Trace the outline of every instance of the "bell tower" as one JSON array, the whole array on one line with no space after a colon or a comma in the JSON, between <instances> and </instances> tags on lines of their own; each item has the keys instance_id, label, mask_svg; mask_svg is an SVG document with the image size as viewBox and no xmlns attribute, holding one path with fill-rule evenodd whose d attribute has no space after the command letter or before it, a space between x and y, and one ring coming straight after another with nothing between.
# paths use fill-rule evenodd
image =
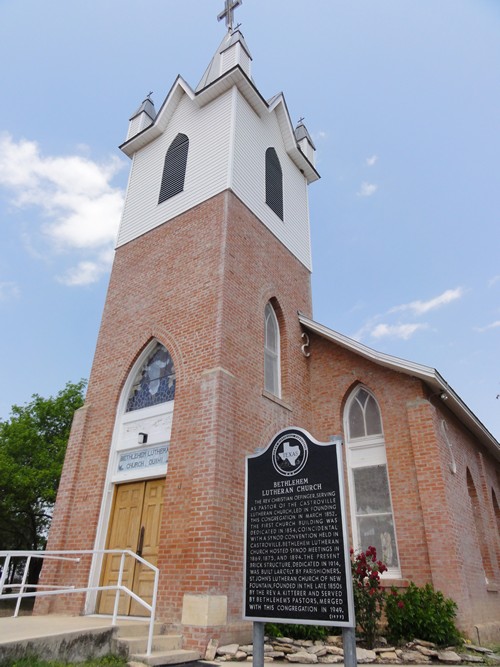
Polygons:
<instances>
[{"instance_id":1,"label":"bell tower","mask_svg":"<svg viewBox=\"0 0 500 667\"><path fill-rule=\"evenodd\" d=\"M251 77L251 54L241 30L233 25L233 13L242 0L227 0L219 19L226 19L227 32L195 89L178 76L157 112L148 95L130 119L127 137L120 149L133 161L85 406L76 414L49 538L49 549L142 548L156 542L154 561L161 572L156 616L170 628L183 633L185 645L204 651L208 640L247 641L251 630L242 620L244 485L245 456L267 443L276 431L294 423L311 428L308 361L302 351L301 326L296 312L311 316L310 272L311 268L307 186L319 178L314 163L314 143L302 122L293 128L283 94L265 99ZM118 503L129 503L125 515L138 524L137 544L121 545L111 541ZM79 573L82 585L100 585L109 570L97 557ZM154 522L146 523L147 509L135 510L132 491L143 483L143 496L154 492ZM103 612L97 596L72 597L72 612Z\"/></svg>"}]
</instances>

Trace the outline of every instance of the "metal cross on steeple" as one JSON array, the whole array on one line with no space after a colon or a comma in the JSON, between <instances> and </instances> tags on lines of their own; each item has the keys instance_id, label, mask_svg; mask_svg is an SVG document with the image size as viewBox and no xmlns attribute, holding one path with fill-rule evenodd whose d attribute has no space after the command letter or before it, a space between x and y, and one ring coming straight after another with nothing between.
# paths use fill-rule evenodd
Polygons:
<instances>
[{"instance_id":1,"label":"metal cross on steeple","mask_svg":"<svg viewBox=\"0 0 500 667\"><path fill-rule=\"evenodd\" d=\"M218 21L225 19L228 30L233 30L233 15L236 8L242 4L242 0L225 0L225 7L224 11L220 13L217 17Z\"/></svg>"}]
</instances>

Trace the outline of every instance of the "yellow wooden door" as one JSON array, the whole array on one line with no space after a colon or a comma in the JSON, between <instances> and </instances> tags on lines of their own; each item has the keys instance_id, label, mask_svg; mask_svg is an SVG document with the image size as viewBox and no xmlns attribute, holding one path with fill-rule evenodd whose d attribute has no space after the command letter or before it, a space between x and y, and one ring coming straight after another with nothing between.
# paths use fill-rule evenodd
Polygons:
<instances>
[{"instance_id":1,"label":"yellow wooden door","mask_svg":"<svg viewBox=\"0 0 500 667\"><path fill-rule=\"evenodd\" d=\"M159 541L165 479L150 480L146 484L143 505L141 528L139 536L139 555L150 563L156 566L158 559ZM136 562L133 586L133 591L151 605L152 600L154 581L154 574L152 570L140 562ZM130 615L149 615L145 608L134 600L131 600Z\"/></svg>"},{"instance_id":2,"label":"yellow wooden door","mask_svg":"<svg viewBox=\"0 0 500 667\"><path fill-rule=\"evenodd\" d=\"M156 565L157 561L161 515L163 501L164 479L120 485L116 487L113 507L108 535L107 549L127 549L134 552L142 551L142 557ZM151 603L154 577L150 570L128 555L125 560L122 584ZM102 574L102 585L115 585L118 580L121 556L109 554L104 560ZM146 610L127 595L121 594L118 613L122 615L147 615ZM102 591L97 610L104 615L113 613L116 591Z\"/></svg>"}]
</instances>

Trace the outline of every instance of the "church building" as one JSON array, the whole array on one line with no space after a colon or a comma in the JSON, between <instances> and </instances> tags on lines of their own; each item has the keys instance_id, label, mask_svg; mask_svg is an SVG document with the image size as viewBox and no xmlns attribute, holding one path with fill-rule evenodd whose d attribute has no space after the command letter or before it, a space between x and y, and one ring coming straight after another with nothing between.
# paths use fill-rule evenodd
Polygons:
<instances>
[{"instance_id":1,"label":"church building","mask_svg":"<svg viewBox=\"0 0 500 667\"><path fill-rule=\"evenodd\" d=\"M156 615L168 628L182 634L184 646L204 652L209 640L248 642L252 625L242 620L245 457L268 444L276 433L289 425L306 429L320 442L342 433L351 545L358 550L372 545L388 566L384 586L431 583L458 604L458 626L476 640L479 627L482 642L500 632L500 445L435 369L377 352L313 320L308 186L318 179L313 141L302 121L294 128L282 93L266 100L251 77L252 53L239 27L233 27L233 12L242 0L226 0L227 32L195 89L178 75L158 111L148 96L131 117L122 150L131 160L131 170L111 276L85 403L75 416L48 541L48 550L94 550L77 565L47 561L41 581L93 588L116 584L119 559L97 553L105 549L131 549L160 569ZM109 614L113 612L114 592L90 592L38 600L37 611L79 614ZM125 567L123 583L143 599L152 600L152 575L139 561ZM138 617L145 612L135 600L122 595L119 613Z\"/></svg>"}]
</instances>

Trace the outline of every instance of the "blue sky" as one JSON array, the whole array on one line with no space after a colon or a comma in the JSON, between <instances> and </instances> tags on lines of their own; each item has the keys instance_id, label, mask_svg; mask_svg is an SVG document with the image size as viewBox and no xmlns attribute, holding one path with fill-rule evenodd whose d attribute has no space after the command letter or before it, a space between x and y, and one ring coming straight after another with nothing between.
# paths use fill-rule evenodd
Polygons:
<instances>
[{"instance_id":1,"label":"blue sky","mask_svg":"<svg viewBox=\"0 0 500 667\"><path fill-rule=\"evenodd\" d=\"M323 179L310 186L314 319L381 351L437 368L491 432L500 438L500 223L500 2L496 0L314 0L313 4L293 0L244 0L236 15L253 56L253 78L265 98L283 90L294 123L302 115L317 147L317 165ZM224 25L215 21L223 0L149 0L72 1L60 0L0 0L0 232L0 418L7 419L11 405L27 402L32 394L53 395L67 383L89 375L109 274L115 236L128 177L129 161L116 147L124 140L129 116L151 89L158 109L178 73L195 87L225 31Z\"/></svg>"}]
</instances>

